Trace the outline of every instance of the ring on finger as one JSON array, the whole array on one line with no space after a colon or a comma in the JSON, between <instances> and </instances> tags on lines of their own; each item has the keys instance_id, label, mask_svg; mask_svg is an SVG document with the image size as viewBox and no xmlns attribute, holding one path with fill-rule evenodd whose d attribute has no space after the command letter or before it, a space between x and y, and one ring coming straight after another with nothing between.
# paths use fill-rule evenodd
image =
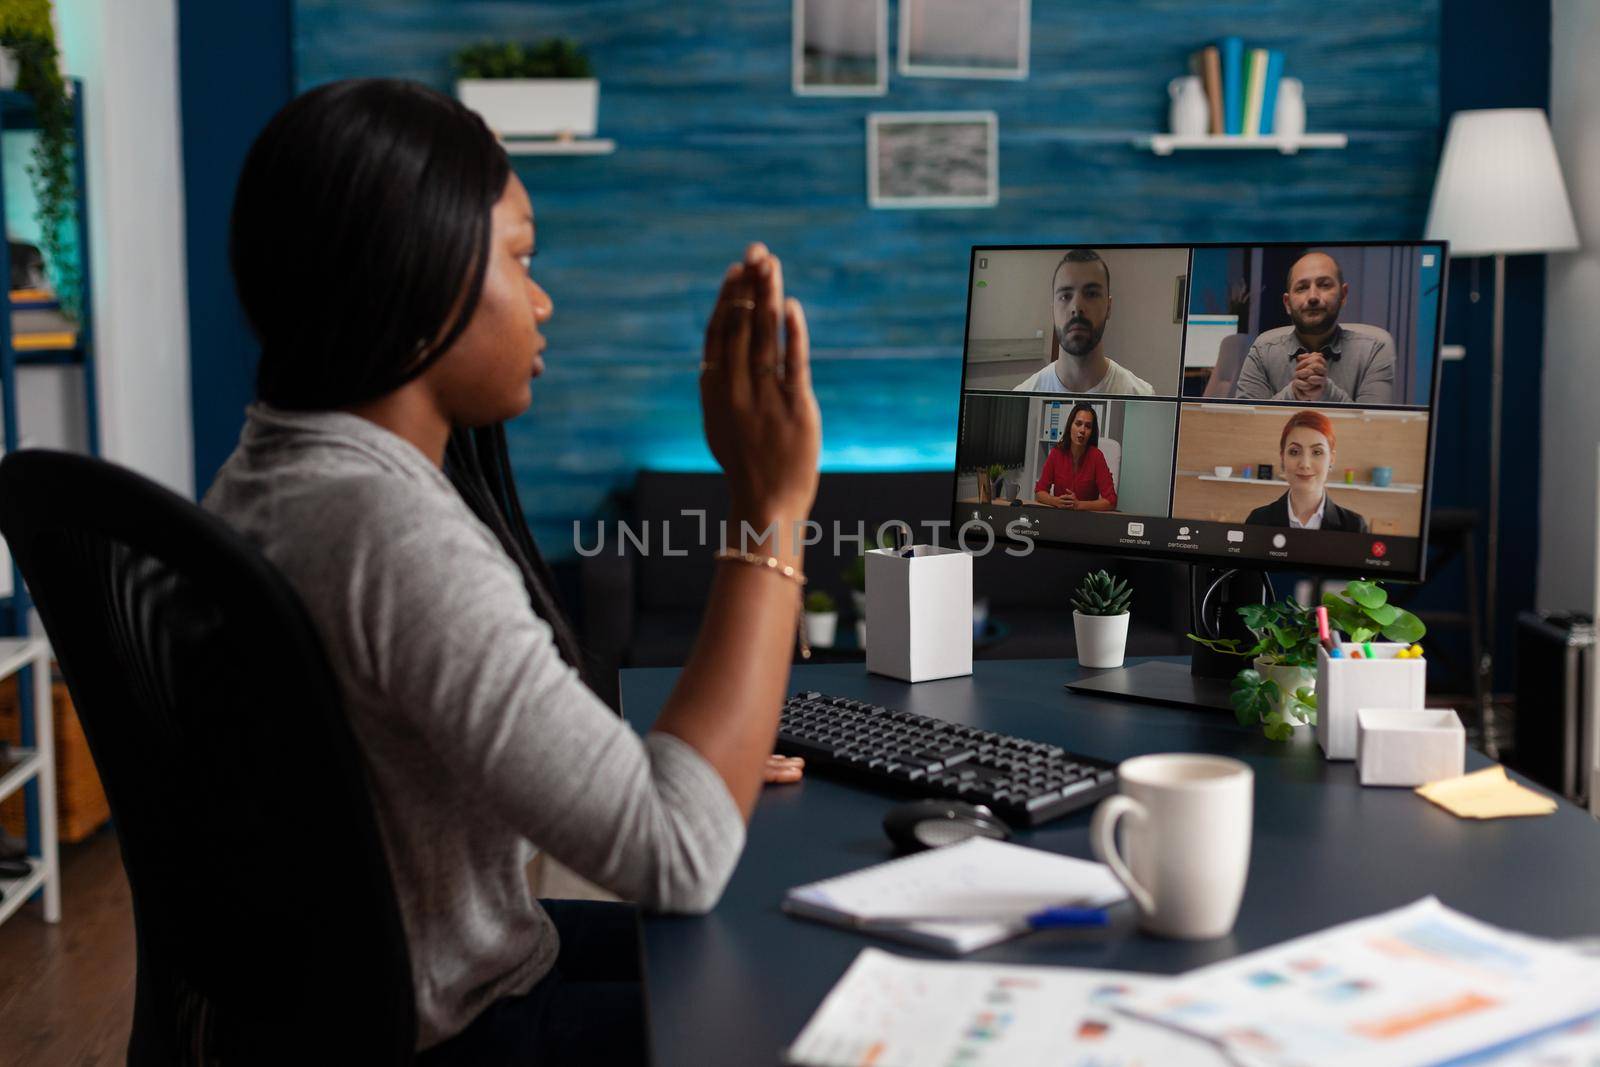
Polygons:
<instances>
[{"instance_id":1,"label":"ring on finger","mask_svg":"<svg viewBox=\"0 0 1600 1067\"><path fill-rule=\"evenodd\" d=\"M720 364L714 362L702 360L699 365L699 371L702 373L719 369Z\"/></svg>"},{"instance_id":2,"label":"ring on finger","mask_svg":"<svg viewBox=\"0 0 1600 1067\"><path fill-rule=\"evenodd\" d=\"M729 301L730 305L741 310L752 311L755 309L756 305L755 301L747 299L734 299Z\"/></svg>"},{"instance_id":3,"label":"ring on finger","mask_svg":"<svg viewBox=\"0 0 1600 1067\"><path fill-rule=\"evenodd\" d=\"M759 364L753 368L753 373L758 377L763 376L774 375L778 372L776 364Z\"/></svg>"}]
</instances>

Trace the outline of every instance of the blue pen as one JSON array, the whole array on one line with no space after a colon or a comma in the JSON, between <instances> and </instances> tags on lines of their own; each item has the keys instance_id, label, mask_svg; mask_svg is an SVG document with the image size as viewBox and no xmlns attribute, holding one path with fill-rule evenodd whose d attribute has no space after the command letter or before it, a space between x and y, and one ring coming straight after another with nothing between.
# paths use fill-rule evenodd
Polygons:
<instances>
[{"instance_id":1,"label":"blue pen","mask_svg":"<svg viewBox=\"0 0 1600 1067\"><path fill-rule=\"evenodd\" d=\"M1103 909L1072 907L1052 907L1037 912L1027 917L1025 921L1030 929L1036 930L1058 928L1085 927L1104 927L1109 925L1108 913Z\"/></svg>"}]
</instances>

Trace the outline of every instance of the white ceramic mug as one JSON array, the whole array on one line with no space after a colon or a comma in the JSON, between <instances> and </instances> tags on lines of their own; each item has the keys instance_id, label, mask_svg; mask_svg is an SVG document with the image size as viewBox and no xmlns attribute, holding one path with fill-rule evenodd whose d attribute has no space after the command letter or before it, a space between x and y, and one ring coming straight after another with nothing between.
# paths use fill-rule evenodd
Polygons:
<instances>
[{"instance_id":1,"label":"white ceramic mug","mask_svg":"<svg viewBox=\"0 0 1600 1067\"><path fill-rule=\"evenodd\" d=\"M1172 134L1184 136L1196 136L1205 134L1209 127L1209 106L1202 81L1199 77L1191 75L1172 79L1169 83L1169 129Z\"/></svg>"},{"instance_id":2,"label":"white ceramic mug","mask_svg":"<svg viewBox=\"0 0 1600 1067\"><path fill-rule=\"evenodd\" d=\"M1090 837L1095 854L1127 888L1139 909L1141 926L1151 933L1190 941L1222 937L1232 929L1242 898L1250 860L1254 786L1252 770L1243 762L1223 757L1179 753L1140 756L1118 766L1120 793L1103 801L1094 813ZM1126 862L1116 846L1116 827L1125 815Z\"/></svg>"}]
</instances>

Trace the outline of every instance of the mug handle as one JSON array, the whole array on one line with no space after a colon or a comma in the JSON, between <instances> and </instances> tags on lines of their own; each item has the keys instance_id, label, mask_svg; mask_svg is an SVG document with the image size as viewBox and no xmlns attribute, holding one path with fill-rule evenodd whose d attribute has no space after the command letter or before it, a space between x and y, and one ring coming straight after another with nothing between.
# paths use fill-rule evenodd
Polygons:
<instances>
[{"instance_id":1,"label":"mug handle","mask_svg":"<svg viewBox=\"0 0 1600 1067\"><path fill-rule=\"evenodd\" d=\"M1154 911L1153 898L1147 889L1138 883L1116 849L1115 832L1117 824L1125 814L1141 822L1148 817L1148 810L1134 798L1121 794L1115 794L1102 801L1093 815L1091 826L1091 844L1094 854L1109 867L1113 874L1129 891L1141 912L1147 915Z\"/></svg>"}]
</instances>

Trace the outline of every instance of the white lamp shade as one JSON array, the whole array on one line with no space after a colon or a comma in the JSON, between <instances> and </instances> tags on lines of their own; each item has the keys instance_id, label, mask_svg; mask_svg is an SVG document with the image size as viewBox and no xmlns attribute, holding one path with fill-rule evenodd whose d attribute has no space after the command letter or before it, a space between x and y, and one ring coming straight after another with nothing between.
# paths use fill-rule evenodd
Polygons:
<instances>
[{"instance_id":1,"label":"white lamp shade","mask_svg":"<svg viewBox=\"0 0 1600 1067\"><path fill-rule=\"evenodd\" d=\"M1425 231L1428 240L1448 240L1452 257L1567 251L1578 248L1578 236L1547 117L1542 109L1459 110L1451 118Z\"/></svg>"}]
</instances>

